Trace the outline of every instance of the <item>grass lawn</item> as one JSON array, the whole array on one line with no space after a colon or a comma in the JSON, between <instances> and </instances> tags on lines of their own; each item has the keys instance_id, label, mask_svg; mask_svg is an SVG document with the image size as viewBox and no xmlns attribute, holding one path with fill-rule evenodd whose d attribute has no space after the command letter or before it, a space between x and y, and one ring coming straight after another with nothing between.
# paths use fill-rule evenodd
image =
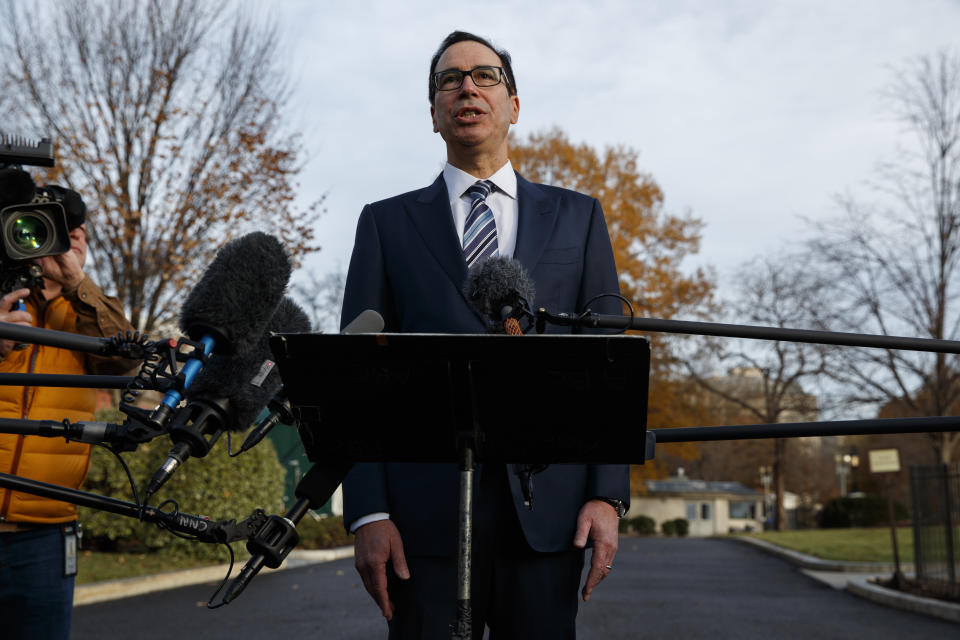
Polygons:
<instances>
[{"instance_id":1,"label":"grass lawn","mask_svg":"<svg viewBox=\"0 0 960 640\"><path fill-rule=\"evenodd\" d=\"M225 551L222 562L183 557L161 551L146 553L103 552L86 550L79 553L78 564L77 584L86 584L110 580L143 576L178 570L228 563L230 559ZM247 561L248 554L244 553L243 557L239 557L234 561L240 566Z\"/></svg>"},{"instance_id":2,"label":"grass lawn","mask_svg":"<svg viewBox=\"0 0 960 640\"><path fill-rule=\"evenodd\" d=\"M786 531L770 531L746 534L751 537L827 560L866 562L894 562L890 530L888 526L877 528L826 529ZM897 527L897 539L900 561L905 563L913 561L913 532L911 527Z\"/></svg>"}]
</instances>

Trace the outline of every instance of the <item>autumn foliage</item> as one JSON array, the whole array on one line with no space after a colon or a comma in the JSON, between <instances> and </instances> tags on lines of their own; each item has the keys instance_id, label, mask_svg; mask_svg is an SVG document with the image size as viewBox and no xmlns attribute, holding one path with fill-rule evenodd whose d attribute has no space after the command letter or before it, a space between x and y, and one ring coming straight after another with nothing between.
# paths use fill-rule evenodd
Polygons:
<instances>
[{"instance_id":1,"label":"autumn foliage","mask_svg":"<svg viewBox=\"0 0 960 640\"><path fill-rule=\"evenodd\" d=\"M698 252L703 223L694 217L668 214L663 209L663 193L652 177L639 169L635 150L623 146L609 147L600 152L585 143L574 144L557 128L544 133L533 133L524 141L511 134L510 159L514 168L528 180L568 188L596 197L602 205L611 239L620 280L621 293L631 301L638 316L662 318L702 316L709 310L714 286L709 274L700 269L689 271L682 266L684 259ZM647 420L649 427L689 426L702 423L702 417L694 404L688 401L689 384L675 365L670 336L650 335L652 342L651 384ZM634 492L642 490L642 478L663 476L665 470L661 459L633 469L632 478ZM693 445L675 445L664 448L680 458L697 456ZM624 397L624 403L628 408L633 399ZM638 423L644 416L635 415Z\"/></svg>"},{"instance_id":2,"label":"autumn foliage","mask_svg":"<svg viewBox=\"0 0 960 640\"><path fill-rule=\"evenodd\" d=\"M295 256L317 250L312 238L317 205L299 211L294 205L299 146L297 137L281 129L281 111L287 95L277 53L278 34L240 13L236 5L195 0L125 2L118 0L72 0L58 4L40 30L30 18L36 7L7 2L0 18L4 56L0 76L0 93L20 99L0 103L0 120L5 128L54 138L58 167L37 180L63 184L81 192L88 206L88 238L92 263L87 266L101 286L119 296L133 324L148 331L175 318L185 288L189 289L220 246L230 239L256 228L279 236Z\"/></svg>"}]
</instances>

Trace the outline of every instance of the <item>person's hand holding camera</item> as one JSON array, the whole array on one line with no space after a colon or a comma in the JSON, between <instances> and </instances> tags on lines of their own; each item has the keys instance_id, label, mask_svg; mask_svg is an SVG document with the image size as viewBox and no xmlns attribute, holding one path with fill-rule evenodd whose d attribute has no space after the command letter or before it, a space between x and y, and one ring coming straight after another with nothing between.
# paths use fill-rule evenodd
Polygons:
<instances>
[{"instance_id":1,"label":"person's hand holding camera","mask_svg":"<svg viewBox=\"0 0 960 640\"><path fill-rule=\"evenodd\" d=\"M0 321L14 323L28 326L32 325L32 317L28 312L17 310L14 308L20 299L27 297L30 293L29 289L19 289L6 294L0 297ZM17 343L12 340L0 340L0 358L6 358Z\"/></svg>"},{"instance_id":2,"label":"person's hand holding camera","mask_svg":"<svg viewBox=\"0 0 960 640\"><path fill-rule=\"evenodd\" d=\"M44 277L62 287L62 291L53 293L69 293L76 290L85 277L83 266L86 255L86 225L82 225L69 231L71 249L64 254L43 257L36 260L37 264L42 268Z\"/></svg>"}]
</instances>

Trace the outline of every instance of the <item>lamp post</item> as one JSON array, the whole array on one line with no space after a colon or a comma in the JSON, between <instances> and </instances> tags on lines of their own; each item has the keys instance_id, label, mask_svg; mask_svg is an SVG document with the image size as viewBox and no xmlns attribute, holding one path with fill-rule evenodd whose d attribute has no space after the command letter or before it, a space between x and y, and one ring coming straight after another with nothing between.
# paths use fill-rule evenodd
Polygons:
<instances>
[{"instance_id":1,"label":"lamp post","mask_svg":"<svg viewBox=\"0 0 960 640\"><path fill-rule=\"evenodd\" d=\"M772 467L768 466L760 466L759 468L760 480L763 487L763 514L765 523L771 508L771 502L770 489L772 481Z\"/></svg>"},{"instance_id":2,"label":"lamp post","mask_svg":"<svg viewBox=\"0 0 960 640\"><path fill-rule=\"evenodd\" d=\"M847 481L852 469L856 469L859 465L859 457L855 448L851 448L847 453L839 453L835 454L836 471L840 481L840 496L845 498L848 494L848 485Z\"/></svg>"}]
</instances>

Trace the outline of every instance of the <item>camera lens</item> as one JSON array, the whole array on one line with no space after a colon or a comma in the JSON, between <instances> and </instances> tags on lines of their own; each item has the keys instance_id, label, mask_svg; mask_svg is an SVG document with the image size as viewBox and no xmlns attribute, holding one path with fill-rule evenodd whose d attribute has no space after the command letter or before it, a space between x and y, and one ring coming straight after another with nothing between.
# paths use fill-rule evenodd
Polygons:
<instances>
[{"instance_id":1,"label":"camera lens","mask_svg":"<svg viewBox=\"0 0 960 640\"><path fill-rule=\"evenodd\" d=\"M23 261L64 253L70 249L70 239L62 204L51 202L10 205L0 210L0 260Z\"/></svg>"},{"instance_id":2,"label":"camera lens","mask_svg":"<svg viewBox=\"0 0 960 640\"><path fill-rule=\"evenodd\" d=\"M41 217L27 214L16 219L11 227L11 240L18 250L28 255L44 248L50 236L50 230L49 223Z\"/></svg>"}]
</instances>

